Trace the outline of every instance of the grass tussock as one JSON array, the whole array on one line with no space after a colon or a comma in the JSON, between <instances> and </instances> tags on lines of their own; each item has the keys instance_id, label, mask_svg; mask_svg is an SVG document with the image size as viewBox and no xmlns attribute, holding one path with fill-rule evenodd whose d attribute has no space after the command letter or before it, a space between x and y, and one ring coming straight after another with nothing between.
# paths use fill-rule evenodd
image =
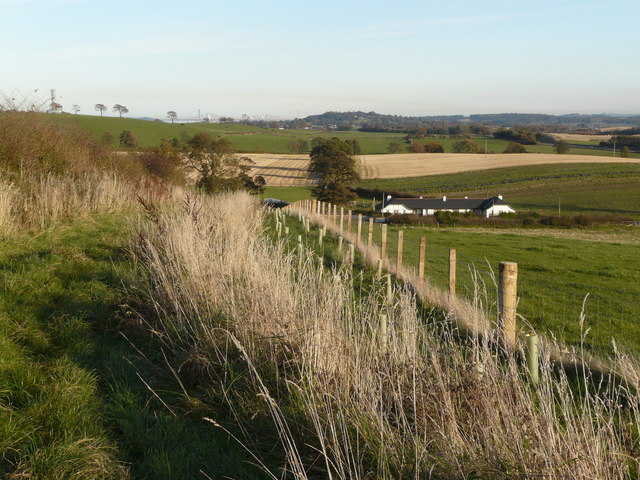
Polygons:
<instances>
[{"instance_id":1,"label":"grass tussock","mask_svg":"<svg viewBox=\"0 0 640 480\"><path fill-rule=\"evenodd\" d=\"M191 199L180 212L155 213L140 228L139 240L133 248L149 279L143 294L155 311L148 325L173 349L184 353L182 376L210 394L201 396L210 412L224 414L219 404L222 400L246 430L249 447L257 443L250 431L262 416L271 418L281 442L286 470L292 478L606 478L611 480L638 477L638 433L640 429L638 385L608 380L597 382L586 369L573 379L552 365L549 346L542 347L540 384L533 386L514 357L504 355L494 347L492 333L465 340L442 311L419 308L413 292L396 286L392 302L386 302L383 283L352 272L347 261L324 269L311 249L290 249L285 242L271 243L264 231L265 213L246 194ZM616 366L638 370L634 360L620 358Z\"/></svg>"}]
</instances>

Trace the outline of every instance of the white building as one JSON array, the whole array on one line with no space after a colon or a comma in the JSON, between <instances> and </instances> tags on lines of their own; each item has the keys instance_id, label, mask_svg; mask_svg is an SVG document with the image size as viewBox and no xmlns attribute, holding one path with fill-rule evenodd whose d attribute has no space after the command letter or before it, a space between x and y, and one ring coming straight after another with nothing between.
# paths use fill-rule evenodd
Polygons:
<instances>
[{"instance_id":1,"label":"white building","mask_svg":"<svg viewBox=\"0 0 640 480\"><path fill-rule=\"evenodd\" d=\"M414 214L426 216L435 214L438 211L444 211L464 213L472 212L480 214L486 218L499 215L503 213L515 213L515 210L510 207L503 199L501 195L487 199L451 198L444 196L438 199L434 198L395 198L387 197L382 209L382 213L395 214Z\"/></svg>"}]
</instances>

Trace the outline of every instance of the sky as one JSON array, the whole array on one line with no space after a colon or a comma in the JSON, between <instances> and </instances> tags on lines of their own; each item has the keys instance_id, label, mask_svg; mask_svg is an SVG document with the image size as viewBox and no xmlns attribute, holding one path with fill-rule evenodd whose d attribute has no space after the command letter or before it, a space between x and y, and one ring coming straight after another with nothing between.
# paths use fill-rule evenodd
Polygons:
<instances>
[{"instance_id":1,"label":"sky","mask_svg":"<svg viewBox=\"0 0 640 480\"><path fill-rule=\"evenodd\" d=\"M640 114L640 63L637 58L640 42L640 2L634 0L593 1L589 0L421 0L295 0L125 0L0 0L0 95L18 100L26 98L45 101L52 87L66 112L76 103L84 114L98 114L93 107L98 103L111 107L117 103L127 106L130 117L165 118L170 109L183 119L209 114L216 116L269 115L278 118L293 118L330 111L367 111L403 115L430 115L516 112L562 114L567 113L601 113Z\"/></svg>"}]
</instances>

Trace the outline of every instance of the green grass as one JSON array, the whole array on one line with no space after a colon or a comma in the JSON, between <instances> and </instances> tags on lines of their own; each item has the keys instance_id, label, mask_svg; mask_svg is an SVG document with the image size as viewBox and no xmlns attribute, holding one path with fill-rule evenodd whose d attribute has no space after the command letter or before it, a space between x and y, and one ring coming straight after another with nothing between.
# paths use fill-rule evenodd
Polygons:
<instances>
[{"instance_id":1,"label":"green grass","mask_svg":"<svg viewBox=\"0 0 640 480\"><path fill-rule=\"evenodd\" d=\"M113 216L56 227L38 235L0 239L0 475L9 478L64 479L125 478L128 472L132 479L202 479L201 469L213 478L261 478L259 470L247 463L250 459L228 435L201 420L204 413L214 417L211 411L200 412L186 401L168 368L160 346L142 332L126 304L130 299L124 287L135 287L137 274L126 251L128 232L124 222ZM140 377L156 390L172 409L173 414L147 389ZM168 362L177 361L167 352ZM120 334L125 333L132 344Z\"/></svg>"},{"instance_id":2,"label":"green grass","mask_svg":"<svg viewBox=\"0 0 640 480\"><path fill-rule=\"evenodd\" d=\"M531 210L543 213L557 213L559 196L563 213L620 214L640 218L640 164L613 164L598 164L544 165L495 169L453 174L391 179L373 179L360 182L358 186L385 191L398 191L435 196L445 193L451 196L474 196L485 197L493 195L502 194L507 202L517 210Z\"/></svg>"},{"instance_id":3,"label":"green grass","mask_svg":"<svg viewBox=\"0 0 640 480\"><path fill-rule=\"evenodd\" d=\"M458 293L473 299L475 289L469 269L477 269L486 288L482 288L485 306L495 315L496 288L489 273L491 268L497 273L500 261L513 261L519 264L518 294L519 298L518 311L529 321L536 331L551 334L572 345L578 345L581 337L579 318L584 298L588 293L585 328L591 329L586 341L587 347L599 351L612 352L610 339L614 337L619 344L640 352L640 268L636 260L640 255L640 246L549 237L530 237L525 235L480 233L472 230L446 231L435 229L404 229L403 264L417 267L419 242L421 235L427 238L427 260L426 273L428 280L444 288L448 283L448 253L450 248L456 248L458 265ZM397 251L397 227L389 227L388 256L395 262ZM379 246L381 241L381 227L376 224L374 240Z\"/></svg>"},{"instance_id":4,"label":"green grass","mask_svg":"<svg viewBox=\"0 0 640 480\"><path fill-rule=\"evenodd\" d=\"M225 137L241 152L290 153L289 144L292 140L301 139L309 141L315 137L337 137L343 139L358 139L361 145L363 154L387 153L388 143L394 141L403 143L404 134L371 133L361 132L324 132L312 130L290 130L268 129L238 124L197 123L175 124L126 118L63 114L49 117L56 122L78 126L93 133L95 139L101 139L105 131L114 137L114 146L118 145L118 137L123 130L130 130L141 147L151 147L159 145L162 138L170 139L180 137L185 134L191 136L202 131L216 137Z\"/></svg>"}]
</instances>

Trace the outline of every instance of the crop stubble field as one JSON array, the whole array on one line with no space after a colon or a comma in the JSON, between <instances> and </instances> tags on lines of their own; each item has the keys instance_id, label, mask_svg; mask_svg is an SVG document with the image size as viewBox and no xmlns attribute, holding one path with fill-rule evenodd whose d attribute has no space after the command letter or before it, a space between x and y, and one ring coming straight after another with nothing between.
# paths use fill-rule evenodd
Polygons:
<instances>
[{"instance_id":1,"label":"crop stubble field","mask_svg":"<svg viewBox=\"0 0 640 480\"><path fill-rule=\"evenodd\" d=\"M361 155L357 157L360 174L363 180L377 178L386 179L457 173L462 172L523 166L551 164L606 163L640 163L640 159L604 157L588 155L526 154L457 154L445 153L443 154L413 154ZM309 160L308 154L247 154L255 163L251 174L261 175L265 178L267 185L284 186L306 185L308 182L306 172Z\"/></svg>"}]
</instances>

